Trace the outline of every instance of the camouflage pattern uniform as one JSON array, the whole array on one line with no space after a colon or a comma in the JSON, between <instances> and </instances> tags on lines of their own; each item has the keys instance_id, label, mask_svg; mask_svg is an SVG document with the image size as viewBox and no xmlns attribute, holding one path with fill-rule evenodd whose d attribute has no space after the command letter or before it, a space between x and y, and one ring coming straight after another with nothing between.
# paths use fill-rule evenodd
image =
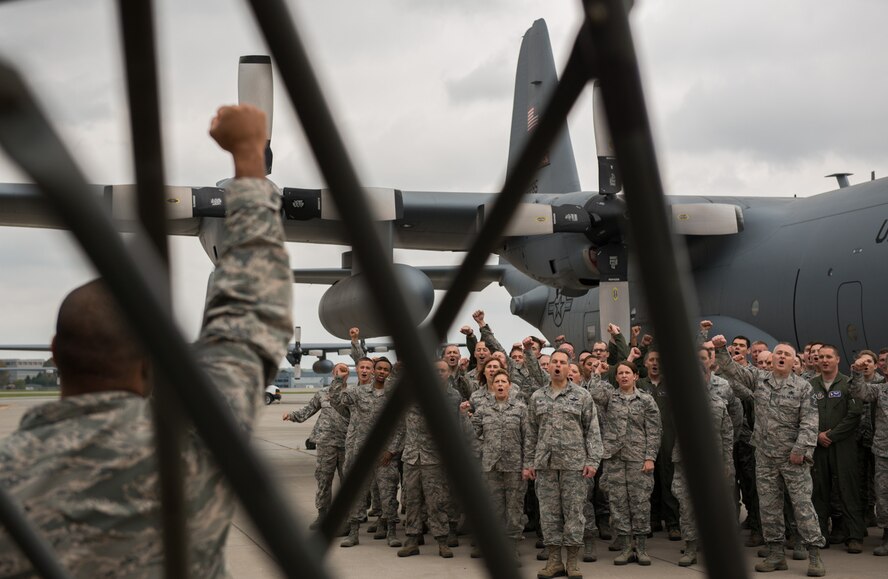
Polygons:
<instances>
[{"instance_id":1,"label":"camouflage pattern uniform","mask_svg":"<svg viewBox=\"0 0 888 579\"><path fill-rule=\"evenodd\" d=\"M881 529L888 529L888 383L866 383L862 374L854 372L850 387L850 391L853 397L870 403L875 417L875 428L872 445L872 452L875 458L876 523Z\"/></svg>"},{"instance_id":2,"label":"camouflage pattern uniform","mask_svg":"<svg viewBox=\"0 0 888 579\"><path fill-rule=\"evenodd\" d=\"M865 520L873 517L876 497L874 484L875 468L875 456L872 451L875 428L876 411L875 404L864 400L863 405L863 413L857 435L858 451L858 468L860 479L860 489L861 503L864 509ZM885 378L876 371L869 384L884 384Z\"/></svg>"},{"instance_id":3,"label":"camouflage pattern uniform","mask_svg":"<svg viewBox=\"0 0 888 579\"><path fill-rule=\"evenodd\" d=\"M158 577L164 574L160 521L161 505L151 404L148 399L123 391L110 391L65 397L27 411L18 428L0 447L0 485L21 504L72 577ZM292 277L280 219L280 191L265 179L240 179L229 182L225 200L228 213L213 282L209 290L203 325L195 353L198 363L226 401L239 426L249 432L265 385L272 382L292 331L291 312ZM237 500L196 431L189 431L183 441L182 455L188 532L190 577L225 577L223 551ZM5 532L0 529L0 576L33 576L30 564Z\"/></svg>"},{"instance_id":4,"label":"camouflage pattern uniform","mask_svg":"<svg viewBox=\"0 0 888 579\"><path fill-rule=\"evenodd\" d=\"M332 392L330 400L334 407L343 412L347 409L350 415L345 442L345 471L348 472L357 454L362 447L393 389L393 381L387 380L384 389L377 389L371 384L360 384ZM387 465L378 465L370 485L378 487L381 505L382 517L388 520L395 520L397 513L397 488L399 481L398 462L394 459ZM349 520L350 525L356 525L360 523L366 510L366 503L360 502L351 514ZM395 455L399 452L400 441L393 435L386 450Z\"/></svg>"},{"instance_id":5,"label":"camouflage pattern uniform","mask_svg":"<svg viewBox=\"0 0 888 579\"><path fill-rule=\"evenodd\" d=\"M687 541L697 541L698 535L693 510L681 459L680 446L676 444L673 450L672 460L675 467L675 471L672 484L672 491L680 506L680 521L682 536ZM725 468L726 480L731 481L734 477L732 452L734 436L731 418L724 400L711 390L709 396L713 420L716 429L718 445Z\"/></svg>"},{"instance_id":6,"label":"camouflage pattern uniform","mask_svg":"<svg viewBox=\"0 0 888 579\"><path fill-rule=\"evenodd\" d=\"M556 393L550 385L533 393L528 411L528 428L524 443L524 467L536 469L536 491L539 502L541 523L544 543L548 546L583 546L584 512L586 485L581 472L586 465L598 469L602 454L602 445L596 407L589 393L572 382L568 382L567 387Z\"/></svg>"},{"instance_id":7,"label":"camouflage pattern uniform","mask_svg":"<svg viewBox=\"0 0 888 579\"><path fill-rule=\"evenodd\" d=\"M527 404L531 395L539 386L535 378L528 367L526 362L520 365L516 363L509 357L509 353L496 338L490 328L489 324L486 324L480 328L481 338L487 345L491 352L500 351L504 353L507 357L507 370L510 376L510 381L514 388L516 385L520 390L516 393L520 396L519 400Z\"/></svg>"},{"instance_id":8,"label":"camouflage pattern uniform","mask_svg":"<svg viewBox=\"0 0 888 579\"><path fill-rule=\"evenodd\" d=\"M448 514L453 509L447 477L442 465L440 454L428 429L428 425L418 406L414 405L407 411L404 423L399 429L400 434L396 438L402 439L403 449L402 457L404 473L403 499L406 512L406 534L413 536L422 535L423 520L422 513L424 506L428 519L428 526L434 537L447 537L449 530ZM453 414L459 413L460 394L449 386L446 392Z\"/></svg>"},{"instance_id":9,"label":"camouflage pattern uniform","mask_svg":"<svg viewBox=\"0 0 888 579\"><path fill-rule=\"evenodd\" d=\"M605 381L590 384L590 391L597 405L602 408L605 419L602 486L608 494L611 512L611 525L618 536L645 535L650 532L650 497L654 484L653 473L642 472L644 460L655 461L660 447L661 427L659 411L653 398L645 392L637 389L628 396Z\"/></svg>"},{"instance_id":10,"label":"camouflage pattern uniform","mask_svg":"<svg viewBox=\"0 0 888 579\"><path fill-rule=\"evenodd\" d=\"M753 435L753 444L756 449L756 473L763 537L767 543L781 543L784 539L785 528L783 513L784 502L783 489L789 495L799 535L805 544L820 547L825 545L818 518L812 503L813 484L810 471L817 439L818 416L810 383L791 373L784 380L778 380L772 373L741 366L732 360L724 348L717 350L718 363L738 397L744 400L754 399L756 420ZM791 464L789 454L803 455L806 459L803 465ZM758 380L759 373L764 374L764 379Z\"/></svg>"},{"instance_id":11,"label":"camouflage pattern uniform","mask_svg":"<svg viewBox=\"0 0 888 579\"><path fill-rule=\"evenodd\" d=\"M528 428L527 420L527 407L522 401L508 398L504 403L495 402L483 406L475 411L471 419L475 434L481 446L481 465L497 510L505 522L508 537L517 540L521 538L523 527L523 512L526 483L522 477L523 457L522 453L525 434Z\"/></svg>"},{"instance_id":12,"label":"camouflage pattern uniform","mask_svg":"<svg viewBox=\"0 0 888 579\"><path fill-rule=\"evenodd\" d=\"M332 382L331 386L320 389L304 408L289 413L289 421L302 423L316 413L320 413L312 432L312 438L317 444L315 477L317 482L315 504L317 511L327 511L331 503L333 478L336 472L342 481L345 458L345 437L349 420L334 408L330 401L331 393L343 389L344 381L341 377L335 377Z\"/></svg>"}]
</instances>

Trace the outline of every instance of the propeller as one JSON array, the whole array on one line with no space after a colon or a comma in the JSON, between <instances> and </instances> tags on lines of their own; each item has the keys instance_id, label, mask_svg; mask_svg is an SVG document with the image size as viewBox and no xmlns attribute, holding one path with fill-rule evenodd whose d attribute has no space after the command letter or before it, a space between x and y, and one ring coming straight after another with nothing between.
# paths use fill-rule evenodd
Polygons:
<instances>
[{"instance_id":1,"label":"propeller","mask_svg":"<svg viewBox=\"0 0 888 579\"><path fill-rule=\"evenodd\" d=\"M238 104L249 104L263 111L266 115L268 139L265 152L266 174L271 174L273 157L271 146L271 140L273 121L273 81L271 57L266 55L249 55L240 57L238 71Z\"/></svg>"}]
</instances>

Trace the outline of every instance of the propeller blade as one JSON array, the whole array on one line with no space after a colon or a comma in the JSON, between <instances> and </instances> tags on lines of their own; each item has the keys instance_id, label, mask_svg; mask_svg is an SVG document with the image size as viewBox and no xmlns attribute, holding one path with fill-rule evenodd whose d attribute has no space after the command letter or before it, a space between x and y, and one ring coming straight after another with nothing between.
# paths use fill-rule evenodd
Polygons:
<instances>
[{"instance_id":1,"label":"propeller blade","mask_svg":"<svg viewBox=\"0 0 888 579\"><path fill-rule=\"evenodd\" d=\"M691 204L674 204L670 207L673 218L673 226L677 234L684 235L729 235L738 233L743 230L743 217L741 208L733 204L710 203L695 203Z\"/></svg>"},{"instance_id":2,"label":"propeller blade","mask_svg":"<svg viewBox=\"0 0 888 579\"><path fill-rule=\"evenodd\" d=\"M503 235L507 237L544 235L567 232L576 233L585 233L591 228L591 220L586 210L578 205L560 205L556 206L543 203L523 203L518 205L512 218ZM479 206L478 226L479 230L484 221L488 209L487 205Z\"/></svg>"},{"instance_id":3,"label":"propeller blade","mask_svg":"<svg viewBox=\"0 0 888 579\"><path fill-rule=\"evenodd\" d=\"M266 116L268 141L266 147L266 174L271 174L273 157L271 147L271 140L273 121L273 78L271 60L270 56L264 55L251 55L240 57L238 71L238 104L249 104L263 111Z\"/></svg>"},{"instance_id":4,"label":"propeller blade","mask_svg":"<svg viewBox=\"0 0 888 579\"><path fill-rule=\"evenodd\" d=\"M610 195L619 193L622 189L622 181L619 171L612 137L607 122L604 99L599 82L597 80L593 86L593 121L598 162L599 182L599 191L603 194Z\"/></svg>"}]
</instances>

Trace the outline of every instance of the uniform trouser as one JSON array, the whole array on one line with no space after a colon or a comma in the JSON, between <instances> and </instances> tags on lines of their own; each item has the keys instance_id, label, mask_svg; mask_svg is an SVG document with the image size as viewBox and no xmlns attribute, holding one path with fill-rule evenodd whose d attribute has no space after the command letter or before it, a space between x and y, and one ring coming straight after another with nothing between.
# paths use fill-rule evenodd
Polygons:
<instances>
[{"instance_id":1,"label":"uniform trouser","mask_svg":"<svg viewBox=\"0 0 888 579\"><path fill-rule=\"evenodd\" d=\"M672 488L673 493L679 503L680 511L680 525L682 536L686 541L698 540L698 535L692 502L681 462L675 464ZM735 480L732 467L727 477L729 481Z\"/></svg>"},{"instance_id":2,"label":"uniform trouser","mask_svg":"<svg viewBox=\"0 0 888 579\"><path fill-rule=\"evenodd\" d=\"M649 497L651 518L652 523L661 521L665 522L667 529L679 528L679 505L671 490L674 468L671 458L671 452L668 457L662 449L655 463L654 480L654 487Z\"/></svg>"},{"instance_id":3,"label":"uniform trouser","mask_svg":"<svg viewBox=\"0 0 888 579\"><path fill-rule=\"evenodd\" d=\"M536 490L539 503L540 519L544 544L548 546L582 546L585 521L583 513L587 487L581 470L559 470L537 469Z\"/></svg>"},{"instance_id":4,"label":"uniform trouser","mask_svg":"<svg viewBox=\"0 0 888 579\"><path fill-rule=\"evenodd\" d=\"M426 507L429 529L435 537L446 536L449 530L447 513L450 500L450 494L446 475L441 465L426 465L405 463L403 467L404 477L404 485L402 496L406 510L406 522L405 527L407 535L421 535L423 524L422 514L423 506Z\"/></svg>"},{"instance_id":5,"label":"uniform trouser","mask_svg":"<svg viewBox=\"0 0 888 579\"><path fill-rule=\"evenodd\" d=\"M391 520L397 519L397 490L399 481L398 458L393 458L387 466L377 465L369 485L364 487L360 496L367 496L368 492L374 487L378 489L380 496L381 517ZM359 524L367 510L367 503L360 500L349 516L349 523ZM346 460L346 473L350 469L354 456L348 453Z\"/></svg>"},{"instance_id":6,"label":"uniform trouser","mask_svg":"<svg viewBox=\"0 0 888 579\"><path fill-rule=\"evenodd\" d=\"M864 524L866 524L866 520L874 511L876 497L874 484L875 470L875 457L870 448L858 442L858 471L860 479L861 499L861 506L864 511Z\"/></svg>"},{"instance_id":7,"label":"uniform trouser","mask_svg":"<svg viewBox=\"0 0 888 579\"><path fill-rule=\"evenodd\" d=\"M338 472L340 480L342 480L345 455L345 449L338 446L317 444L315 477L317 482L317 490L315 500L316 510L325 511L329 509L332 497L332 486L334 475Z\"/></svg>"},{"instance_id":8,"label":"uniform trouser","mask_svg":"<svg viewBox=\"0 0 888 579\"><path fill-rule=\"evenodd\" d=\"M888 457L875 456L875 476L874 484L876 499L876 522L879 527L884 529L888 528Z\"/></svg>"},{"instance_id":9,"label":"uniform trouser","mask_svg":"<svg viewBox=\"0 0 888 579\"><path fill-rule=\"evenodd\" d=\"M642 472L643 461L624 461L620 459L606 459L602 466L603 471L602 486L608 494L611 511L611 525L616 535L631 535L648 534L650 530L650 496L655 483L653 473Z\"/></svg>"},{"instance_id":10,"label":"uniform trouser","mask_svg":"<svg viewBox=\"0 0 888 579\"><path fill-rule=\"evenodd\" d=\"M848 539L863 540L864 526L859 494L860 485L856 452L858 444L853 439L839 443L835 443L826 448L819 446L814 450L814 465L812 470L813 482L813 503L820 523L821 533L825 536L829 535L827 526L830 513L831 495L834 483L838 482L838 491Z\"/></svg>"},{"instance_id":11,"label":"uniform trouser","mask_svg":"<svg viewBox=\"0 0 888 579\"><path fill-rule=\"evenodd\" d=\"M757 484L763 537L767 543L783 543L785 530L783 513L784 489L787 492L793 511L798 533L805 544L821 547L825 546L825 539L821 532L817 514L812 503L813 484L809 464L796 465L791 463L788 456L775 458L766 456L758 449L756 455Z\"/></svg>"},{"instance_id":12,"label":"uniform trouser","mask_svg":"<svg viewBox=\"0 0 888 579\"><path fill-rule=\"evenodd\" d=\"M601 479L603 472L601 468L599 468L594 479L595 483L594 492L594 509L596 517L602 517L609 518L610 514L609 501L606 493L601 484Z\"/></svg>"},{"instance_id":13,"label":"uniform trouser","mask_svg":"<svg viewBox=\"0 0 888 579\"><path fill-rule=\"evenodd\" d=\"M751 531L761 532L761 523L759 519L759 502L756 484L755 459L755 449L748 442L738 441L734 446L734 458L736 477L743 505L747 512L748 525Z\"/></svg>"},{"instance_id":14,"label":"uniform trouser","mask_svg":"<svg viewBox=\"0 0 888 579\"><path fill-rule=\"evenodd\" d=\"M585 519L584 532L584 536L595 536L598 531L596 522L595 495L596 482L594 478L585 478L586 486L586 496L584 506L584 515Z\"/></svg>"},{"instance_id":15,"label":"uniform trouser","mask_svg":"<svg viewBox=\"0 0 888 579\"><path fill-rule=\"evenodd\" d=\"M538 501L536 493L535 481L528 481L524 504L524 511L527 518L527 526L535 530L538 536L542 536L541 532Z\"/></svg>"},{"instance_id":16,"label":"uniform trouser","mask_svg":"<svg viewBox=\"0 0 888 579\"><path fill-rule=\"evenodd\" d=\"M523 479L521 471L515 472L489 471L484 473L496 512L501 516L505 524L508 537L516 540L521 538L523 530L523 502L526 491L526 483Z\"/></svg>"}]
</instances>

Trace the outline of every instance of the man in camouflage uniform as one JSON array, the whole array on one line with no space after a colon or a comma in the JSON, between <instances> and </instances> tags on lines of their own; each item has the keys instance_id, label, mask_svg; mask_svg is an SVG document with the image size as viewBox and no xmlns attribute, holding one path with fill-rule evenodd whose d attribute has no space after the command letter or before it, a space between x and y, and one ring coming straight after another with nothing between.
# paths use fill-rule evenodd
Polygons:
<instances>
[{"instance_id":1,"label":"man in camouflage uniform","mask_svg":"<svg viewBox=\"0 0 888 579\"><path fill-rule=\"evenodd\" d=\"M773 369L761 382L757 378L758 369L740 366L732 360L725 349L726 341L720 334L712 340L717 352L717 361L738 397L755 401L755 427L753 439L756 450L756 474L763 534L768 547L768 554L764 561L756 565L756 571L765 572L787 569L783 546L785 528L783 518L784 488L788 494L794 511L798 534L808 547L809 559L808 576L823 576L825 572L819 550L826 544L812 502L813 485L810 470L817 441L818 417L810 383L791 372L796 353L792 346L782 343L776 346L773 353Z\"/></svg>"},{"instance_id":2,"label":"man in camouflage uniform","mask_svg":"<svg viewBox=\"0 0 888 579\"><path fill-rule=\"evenodd\" d=\"M577 561L579 549L583 544L584 518L583 512L586 493L585 478L593 478L599 466L603 450L596 408L590 393L567 380L569 359L566 353L558 351L551 355L548 371L552 382L533 393L528 411L528 430L525 438L523 475L527 479L535 479L544 543L549 549L547 565L537 574L540 579L558 576L566 571L569 577L581 577ZM567 565L562 562L561 546L567 549Z\"/></svg>"},{"instance_id":3,"label":"man in camouflage uniform","mask_svg":"<svg viewBox=\"0 0 888 579\"><path fill-rule=\"evenodd\" d=\"M871 403L875 417L875 428L872 445L872 452L875 457L875 483L877 526L883 529L883 533L880 546L874 550L874 555L881 556L888 556L888 382L867 382L863 374L867 368L865 361L858 359L852 368L853 372L850 390L853 397Z\"/></svg>"},{"instance_id":4,"label":"man in camouflage uniform","mask_svg":"<svg viewBox=\"0 0 888 579\"><path fill-rule=\"evenodd\" d=\"M392 381L380 382L373 378L373 361L366 357L358 358L356 366L359 382L356 386L350 386L331 393L331 404L343 414L349 413L349 421L346 436L346 472L350 469L355 457L362 447L391 393L393 386ZM390 546L400 546L394 533L397 510L396 502L392 500L391 487L397 488L398 475L396 455L399 451L397 438L393 437L380 459L370 484L379 487L382 516L388 523L391 530L387 535ZM340 546L351 547L359 544L359 532L362 516L366 510L366 503L360 501L349 517L349 534Z\"/></svg>"},{"instance_id":5,"label":"man in camouflage uniform","mask_svg":"<svg viewBox=\"0 0 888 579\"><path fill-rule=\"evenodd\" d=\"M859 474L861 481L861 504L864 508L864 528L877 526L875 515L875 492L874 487L875 465L875 457L872 451L872 447L875 428L875 405L869 402L863 402L864 409L857 435ZM882 384L886 379L877 371L878 365L878 355L870 350L862 350L858 355L858 361L864 366L863 375L864 381L869 384Z\"/></svg>"},{"instance_id":6,"label":"man in camouflage uniform","mask_svg":"<svg viewBox=\"0 0 888 579\"><path fill-rule=\"evenodd\" d=\"M698 535L690 496L682 466L680 448L677 443L673 448L672 461L674 465L674 474L672 484L672 491L679 504L681 533L686 542L684 553L678 562L678 566L689 566L697 563L697 541ZM727 406L724 401L714 390L710 389L708 393L713 421L716 430L718 447L721 453L726 481L733 482L734 474L732 451L734 442L734 430L732 422ZM711 376L708 356L700 361L705 381L709 382Z\"/></svg>"},{"instance_id":7,"label":"man in camouflage uniform","mask_svg":"<svg viewBox=\"0 0 888 579\"><path fill-rule=\"evenodd\" d=\"M53 351L61 382L61 399L28 410L19 427L0 447L0 485L20 503L73 577L156 577L164 574L164 559L160 523L162 509L150 395L149 361L123 319L103 282L96 280L72 291L60 305ZM251 106L220 108L209 133L234 158L235 178L226 184L226 215L213 282L208 291L203 326L194 352L199 364L221 394L240 427L249 432L265 386L273 380L291 333L291 272L280 217L280 191L265 179L266 116ZM188 545L188 577L225 577L223 552L236 502L214 459L194 431L183 438L182 453ZM33 568L4 531L0 529L0 573L4 576L33 576Z\"/></svg>"},{"instance_id":8,"label":"man in camouflage uniform","mask_svg":"<svg viewBox=\"0 0 888 579\"><path fill-rule=\"evenodd\" d=\"M461 356L459 348L456 344L448 344L443 347L442 357L448 365L449 371L449 377L448 379L450 387L454 388L460 395L462 400L468 400L472 392L472 387L470 382L466 377L465 372L460 368Z\"/></svg>"},{"instance_id":9,"label":"man in camouflage uniform","mask_svg":"<svg viewBox=\"0 0 888 579\"><path fill-rule=\"evenodd\" d=\"M446 474L442 466L442 459L429 431L427 423L418 406L414 404L407 412L405 420L396 437L403 442L402 458L404 470L403 498L406 509L406 528L407 538L403 548L398 551L398 557L407 557L419 554L419 543L423 527L422 510L425 505L429 528L438 543L439 555L444 558L452 558L453 554L447 542L451 527L447 516L452 509L449 487ZM450 408L457 415L460 404L460 394L450 387L446 378L440 381L445 389ZM447 363L441 360L436 362L440 373L447 370Z\"/></svg>"},{"instance_id":10,"label":"man in camouflage uniform","mask_svg":"<svg viewBox=\"0 0 888 579\"><path fill-rule=\"evenodd\" d=\"M333 371L333 380L330 386L322 388L314 395L307 405L298 411L287 412L283 414L283 420L301 423L315 414L320 413L312 432L312 438L316 444L316 462L315 476L317 483L315 502L318 515L315 521L310 525L310 529L315 530L328 511L331 503L333 478L336 472L342 480L345 457L345 437L349 420L333 407L330 401L331 391L335 393L345 386L349 370L345 364L337 364Z\"/></svg>"}]
</instances>

